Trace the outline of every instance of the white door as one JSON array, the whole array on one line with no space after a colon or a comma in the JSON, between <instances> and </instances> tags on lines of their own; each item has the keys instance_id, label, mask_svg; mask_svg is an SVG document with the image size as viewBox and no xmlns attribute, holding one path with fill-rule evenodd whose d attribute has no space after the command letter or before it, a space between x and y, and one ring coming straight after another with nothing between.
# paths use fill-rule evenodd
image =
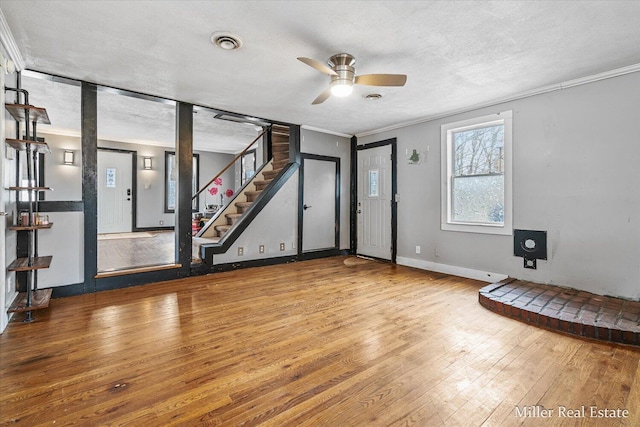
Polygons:
<instances>
[{"instance_id":1,"label":"white door","mask_svg":"<svg viewBox=\"0 0 640 427\"><path fill-rule=\"evenodd\" d=\"M391 260L392 228L391 208L392 192L392 169L391 162L392 146L388 144L383 146L360 150L357 154L358 163L357 202L357 254L383 259Z\"/></svg>"},{"instance_id":2,"label":"white door","mask_svg":"<svg viewBox=\"0 0 640 427\"><path fill-rule=\"evenodd\" d=\"M302 252L336 248L336 226L338 219L336 215L336 188L337 183L336 170L336 162L332 161L303 158L303 223Z\"/></svg>"},{"instance_id":3,"label":"white door","mask_svg":"<svg viewBox=\"0 0 640 427\"><path fill-rule=\"evenodd\" d=\"M132 153L102 150L98 150L98 233L132 232Z\"/></svg>"}]
</instances>

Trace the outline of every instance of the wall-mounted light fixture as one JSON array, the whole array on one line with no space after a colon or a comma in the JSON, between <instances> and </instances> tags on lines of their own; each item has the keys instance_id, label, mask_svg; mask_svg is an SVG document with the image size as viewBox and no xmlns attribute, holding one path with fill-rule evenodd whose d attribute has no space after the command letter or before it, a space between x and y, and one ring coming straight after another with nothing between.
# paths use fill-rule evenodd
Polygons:
<instances>
[{"instance_id":1,"label":"wall-mounted light fixture","mask_svg":"<svg viewBox=\"0 0 640 427\"><path fill-rule=\"evenodd\" d=\"M66 150L65 152L64 150L63 160L63 164L66 165L73 165L74 163L74 158L75 156L74 151L70 151Z\"/></svg>"},{"instance_id":2,"label":"wall-mounted light fixture","mask_svg":"<svg viewBox=\"0 0 640 427\"><path fill-rule=\"evenodd\" d=\"M152 158L150 157L144 157L143 162L143 166L144 170L151 170L152 168Z\"/></svg>"}]
</instances>

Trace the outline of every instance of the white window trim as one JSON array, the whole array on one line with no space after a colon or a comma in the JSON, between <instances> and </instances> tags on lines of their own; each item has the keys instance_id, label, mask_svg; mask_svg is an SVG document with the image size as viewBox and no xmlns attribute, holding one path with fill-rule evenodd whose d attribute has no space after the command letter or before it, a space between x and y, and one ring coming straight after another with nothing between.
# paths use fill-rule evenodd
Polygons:
<instances>
[{"instance_id":1,"label":"white window trim","mask_svg":"<svg viewBox=\"0 0 640 427\"><path fill-rule=\"evenodd\" d=\"M512 169L513 165L512 158L512 110L470 119L441 125L441 229L445 231L453 231L503 235L512 235L513 231L512 222ZM451 194L450 187L452 180L453 169L452 146L452 133L485 124L504 124L504 221L503 225L454 222L451 218Z\"/></svg>"}]
</instances>

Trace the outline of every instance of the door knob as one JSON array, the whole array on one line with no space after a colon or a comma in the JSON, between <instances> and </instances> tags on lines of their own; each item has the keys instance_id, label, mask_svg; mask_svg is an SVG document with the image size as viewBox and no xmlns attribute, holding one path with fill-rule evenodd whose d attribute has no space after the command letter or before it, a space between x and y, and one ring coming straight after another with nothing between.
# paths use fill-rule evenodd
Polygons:
<instances>
[{"instance_id":1,"label":"door knob","mask_svg":"<svg viewBox=\"0 0 640 427\"><path fill-rule=\"evenodd\" d=\"M304 204L306 205L303 205L303 209L306 210L312 207L313 206L308 205Z\"/></svg>"}]
</instances>

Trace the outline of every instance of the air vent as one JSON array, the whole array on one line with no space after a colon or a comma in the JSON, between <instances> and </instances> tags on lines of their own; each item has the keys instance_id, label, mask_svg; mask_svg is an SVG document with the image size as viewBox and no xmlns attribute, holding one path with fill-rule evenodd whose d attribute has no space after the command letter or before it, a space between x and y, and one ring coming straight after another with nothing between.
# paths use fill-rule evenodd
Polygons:
<instances>
[{"instance_id":1,"label":"air vent","mask_svg":"<svg viewBox=\"0 0 640 427\"><path fill-rule=\"evenodd\" d=\"M237 35L227 32L214 32L211 37L211 42L222 49L227 50L235 50L239 49L243 46L243 42L241 38Z\"/></svg>"}]
</instances>

